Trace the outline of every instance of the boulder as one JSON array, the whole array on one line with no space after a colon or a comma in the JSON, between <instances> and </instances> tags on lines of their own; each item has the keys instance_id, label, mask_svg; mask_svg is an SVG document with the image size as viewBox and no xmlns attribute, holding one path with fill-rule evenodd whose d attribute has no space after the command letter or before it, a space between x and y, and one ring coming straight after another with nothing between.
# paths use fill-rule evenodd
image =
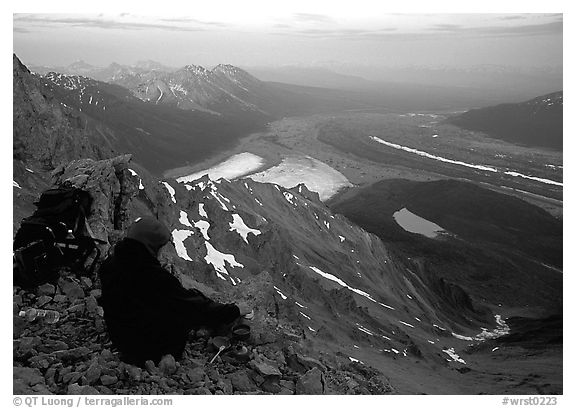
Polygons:
<instances>
[{"instance_id":1,"label":"boulder","mask_svg":"<svg viewBox=\"0 0 576 408\"><path fill-rule=\"evenodd\" d=\"M256 359L255 359L250 362L250 366L256 371L265 377L280 377L281 375L280 371L274 362L259 354Z\"/></svg>"},{"instance_id":2,"label":"boulder","mask_svg":"<svg viewBox=\"0 0 576 408\"><path fill-rule=\"evenodd\" d=\"M102 372L102 368L99 363L97 359L93 359L88 369L85 374L86 380L89 385L96 383L100 377Z\"/></svg>"},{"instance_id":3,"label":"boulder","mask_svg":"<svg viewBox=\"0 0 576 408\"><path fill-rule=\"evenodd\" d=\"M303 395L321 395L325 393L323 373L316 367L314 367L299 378L296 384L296 394Z\"/></svg>"},{"instance_id":4,"label":"boulder","mask_svg":"<svg viewBox=\"0 0 576 408\"><path fill-rule=\"evenodd\" d=\"M27 367L13 367L13 394L32 394L43 393L38 391L48 391L44 393L51 394L46 387L45 380L41 373L38 369ZM36 388L32 388L36 386L41 386Z\"/></svg>"},{"instance_id":5,"label":"boulder","mask_svg":"<svg viewBox=\"0 0 576 408\"><path fill-rule=\"evenodd\" d=\"M205 372L203 368L199 367L198 367L191 370L187 373L188 378L191 384L195 384L201 382L199 381L203 381L205 376Z\"/></svg>"},{"instance_id":6,"label":"boulder","mask_svg":"<svg viewBox=\"0 0 576 408\"><path fill-rule=\"evenodd\" d=\"M100 378L102 385L107 386L115 384L118 382L118 378L116 376L108 375L102 375Z\"/></svg>"},{"instance_id":7,"label":"boulder","mask_svg":"<svg viewBox=\"0 0 576 408\"><path fill-rule=\"evenodd\" d=\"M177 368L175 358L170 354L166 354L168 355L163 356L160 362L158 367L161 373L165 375L170 375L176 372Z\"/></svg>"},{"instance_id":8,"label":"boulder","mask_svg":"<svg viewBox=\"0 0 576 408\"><path fill-rule=\"evenodd\" d=\"M52 297L44 295L41 296L36 299L36 305L40 308L52 301Z\"/></svg>"},{"instance_id":9,"label":"boulder","mask_svg":"<svg viewBox=\"0 0 576 408\"><path fill-rule=\"evenodd\" d=\"M286 359L286 364L292 369L297 372L304 373L315 367L319 369L323 372L326 370L325 366L319 361L313 358L304 356L298 353L293 353L295 354L288 355Z\"/></svg>"},{"instance_id":10,"label":"boulder","mask_svg":"<svg viewBox=\"0 0 576 408\"><path fill-rule=\"evenodd\" d=\"M257 389L256 385L251 381L246 370L241 370L231 373L226 377L231 381L234 392L245 392L256 391Z\"/></svg>"},{"instance_id":11,"label":"boulder","mask_svg":"<svg viewBox=\"0 0 576 408\"><path fill-rule=\"evenodd\" d=\"M128 376L128 377L131 381L140 382L142 378L142 369L139 367L133 365L127 364L126 367L126 372Z\"/></svg>"},{"instance_id":12,"label":"boulder","mask_svg":"<svg viewBox=\"0 0 576 408\"><path fill-rule=\"evenodd\" d=\"M63 294L70 300L83 299L85 296L84 290L81 288L80 284L71 278L67 277L61 277L58 281L58 285Z\"/></svg>"},{"instance_id":13,"label":"boulder","mask_svg":"<svg viewBox=\"0 0 576 408\"><path fill-rule=\"evenodd\" d=\"M56 290L55 286L49 283L46 283L39 286L38 285L37 291L37 295L40 296L54 296L56 291Z\"/></svg>"}]
</instances>

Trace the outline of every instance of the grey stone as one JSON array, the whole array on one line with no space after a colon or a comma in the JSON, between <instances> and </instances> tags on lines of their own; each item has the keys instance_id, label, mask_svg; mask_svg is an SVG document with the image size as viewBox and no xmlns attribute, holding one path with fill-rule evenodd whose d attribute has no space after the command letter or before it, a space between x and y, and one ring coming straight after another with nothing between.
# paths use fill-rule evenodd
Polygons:
<instances>
[{"instance_id":1,"label":"grey stone","mask_svg":"<svg viewBox=\"0 0 576 408\"><path fill-rule=\"evenodd\" d=\"M30 366L33 368L45 369L49 367L51 363L51 359L46 355L45 354L41 354L30 358L28 361Z\"/></svg>"},{"instance_id":2,"label":"grey stone","mask_svg":"<svg viewBox=\"0 0 576 408\"><path fill-rule=\"evenodd\" d=\"M28 386L33 386L37 384L45 384L45 380L41 373L38 369L27 367L13 367L13 380L19 380L24 382Z\"/></svg>"},{"instance_id":3,"label":"grey stone","mask_svg":"<svg viewBox=\"0 0 576 408\"><path fill-rule=\"evenodd\" d=\"M142 369L139 367L132 365L126 365L126 371L129 379L137 382L141 381L142 377Z\"/></svg>"},{"instance_id":4,"label":"grey stone","mask_svg":"<svg viewBox=\"0 0 576 408\"><path fill-rule=\"evenodd\" d=\"M90 295L85 299L85 303L86 311L91 315L96 315L98 310L99 305L98 304L96 299L94 296Z\"/></svg>"},{"instance_id":5,"label":"grey stone","mask_svg":"<svg viewBox=\"0 0 576 408\"><path fill-rule=\"evenodd\" d=\"M152 360L147 360L145 363L145 367L148 372L152 375L154 375L158 373L158 370L156 366Z\"/></svg>"},{"instance_id":6,"label":"grey stone","mask_svg":"<svg viewBox=\"0 0 576 408\"><path fill-rule=\"evenodd\" d=\"M58 285L63 294L69 299L72 300L79 299L83 299L85 296L84 292L79 283L74 280L70 278L61 277L58 282Z\"/></svg>"},{"instance_id":7,"label":"grey stone","mask_svg":"<svg viewBox=\"0 0 576 408\"><path fill-rule=\"evenodd\" d=\"M111 349L104 349L100 354L102 361L106 362L114 359L114 354L109 350Z\"/></svg>"},{"instance_id":8,"label":"grey stone","mask_svg":"<svg viewBox=\"0 0 576 408\"><path fill-rule=\"evenodd\" d=\"M315 367L319 368L323 373L326 369L325 366L319 361L313 358L304 356L298 353L290 354L286 359L286 364L293 370L302 373L304 373Z\"/></svg>"},{"instance_id":9,"label":"grey stone","mask_svg":"<svg viewBox=\"0 0 576 408\"><path fill-rule=\"evenodd\" d=\"M60 294L58 294L54 296L53 300L57 303L63 303L68 301L68 299L66 295Z\"/></svg>"},{"instance_id":10,"label":"grey stone","mask_svg":"<svg viewBox=\"0 0 576 408\"><path fill-rule=\"evenodd\" d=\"M62 381L63 382L66 384L71 383L75 383L82 377L82 373L75 371L73 372L67 373L67 374L63 376Z\"/></svg>"},{"instance_id":11,"label":"grey stone","mask_svg":"<svg viewBox=\"0 0 576 408\"><path fill-rule=\"evenodd\" d=\"M87 277L81 277L80 280L81 285L84 289L88 289L89 290L92 288L93 284L91 279Z\"/></svg>"},{"instance_id":12,"label":"grey stone","mask_svg":"<svg viewBox=\"0 0 576 408\"><path fill-rule=\"evenodd\" d=\"M198 367L191 370L187 373L188 378L191 384L195 384L199 382L204 380L205 374L204 368Z\"/></svg>"},{"instance_id":13,"label":"grey stone","mask_svg":"<svg viewBox=\"0 0 576 408\"><path fill-rule=\"evenodd\" d=\"M263 384L260 385L260 387L263 391L275 394L279 393L282 389L282 387L278 384L278 380L274 379L266 379Z\"/></svg>"},{"instance_id":14,"label":"grey stone","mask_svg":"<svg viewBox=\"0 0 576 408\"><path fill-rule=\"evenodd\" d=\"M79 304L71 306L70 307L65 310L70 314L83 314L85 309L85 308L84 304Z\"/></svg>"},{"instance_id":15,"label":"grey stone","mask_svg":"<svg viewBox=\"0 0 576 408\"><path fill-rule=\"evenodd\" d=\"M218 389L222 390L224 394L229 395L233 394L233 387L232 383L230 379L225 378L217 381L216 386Z\"/></svg>"},{"instance_id":16,"label":"grey stone","mask_svg":"<svg viewBox=\"0 0 576 408\"><path fill-rule=\"evenodd\" d=\"M40 296L52 296L56 293L56 289L55 286L49 283L47 283L40 285L37 289L37 295Z\"/></svg>"},{"instance_id":17,"label":"grey stone","mask_svg":"<svg viewBox=\"0 0 576 408\"><path fill-rule=\"evenodd\" d=\"M44 376L45 380L45 382L48 386L52 386L55 384L56 368L54 367L49 367Z\"/></svg>"},{"instance_id":18,"label":"grey stone","mask_svg":"<svg viewBox=\"0 0 576 408\"><path fill-rule=\"evenodd\" d=\"M16 315L17 316L13 316L13 338L16 339L20 337L28 326L28 325L25 319L21 317Z\"/></svg>"},{"instance_id":19,"label":"grey stone","mask_svg":"<svg viewBox=\"0 0 576 408\"><path fill-rule=\"evenodd\" d=\"M256 391L257 389L256 385L251 381L246 370L240 370L229 374L227 378L231 381L233 388L235 392L243 392Z\"/></svg>"},{"instance_id":20,"label":"grey stone","mask_svg":"<svg viewBox=\"0 0 576 408\"><path fill-rule=\"evenodd\" d=\"M91 296L97 298L101 297L102 294L101 289L94 289L89 292Z\"/></svg>"},{"instance_id":21,"label":"grey stone","mask_svg":"<svg viewBox=\"0 0 576 408\"><path fill-rule=\"evenodd\" d=\"M96 383L100 377L102 372L102 369L96 358L91 363L88 369L85 374L86 379L88 384L90 385Z\"/></svg>"},{"instance_id":22,"label":"grey stone","mask_svg":"<svg viewBox=\"0 0 576 408\"><path fill-rule=\"evenodd\" d=\"M269 360L262 356L259 356L258 358L250 362L250 366L259 373L265 377L273 376L274 377L280 377L281 373L278 368L274 364L273 362Z\"/></svg>"},{"instance_id":23,"label":"grey stone","mask_svg":"<svg viewBox=\"0 0 576 408\"><path fill-rule=\"evenodd\" d=\"M19 340L18 351L17 349L18 354L23 355L30 353L33 349L35 349L42 344L42 341L40 337L35 336L33 337L21 337Z\"/></svg>"},{"instance_id":24,"label":"grey stone","mask_svg":"<svg viewBox=\"0 0 576 408\"><path fill-rule=\"evenodd\" d=\"M316 366L299 378L296 384L296 394L303 395L320 395L324 394L324 385L323 374Z\"/></svg>"},{"instance_id":25,"label":"grey stone","mask_svg":"<svg viewBox=\"0 0 576 408\"><path fill-rule=\"evenodd\" d=\"M100 382L101 380L102 385L107 386L115 384L118 382L118 378L115 376L108 375L104 375L100 377Z\"/></svg>"},{"instance_id":26,"label":"grey stone","mask_svg":"<svg viewBox=\"0 0 576 408\"><path fill-rule=\"evenodd\" d=\"M175 358L170 354L166 354L168 355L163 356L160 362L159 363L159 371L165 375L169 375L173 374L177 370Z\"/></svg>"},{"instance_id":27,"label":"grey stone","mask_svg":"<svg viewBox=\"0 0 576 408\"><path fill-rule=\"evenodd\" d=\"M53 352L51 355L65 362L73 362L84 358L91 353L90 349L84 346L79 347L67 350L61 350Z\"/></svg>"},{"instance_id":28,"label":"grey stone","mask_svg":"<svg viewBox=\"0 0 576 408\"><path fill-rule=\"evenodd\" d=\"M38 298L37 299L36 304L38 307L42 307L52 301L52 297L44 295L43 295Z\"/></svg>"},{"instance_id":29,"label":"grey stone","mask_svg":"<svg viewBox=\"0 0 576 408\"><path fill-rule=\"evenodd\" d=\"M295 384L293 381L281 380L280 379L279 384L280 386L289 390L294 391L295 389Z\"/></svg>"},{"instance_id":30,"label":"grey stone","mask_svg":"<svg viewBox=\"0 0 576 408\"><path fill-rule=\"evenodd\" d=\"M14 303L20 307L23 305L22 295L13 295L13 303Z\"/></svg>"}]
</instances>

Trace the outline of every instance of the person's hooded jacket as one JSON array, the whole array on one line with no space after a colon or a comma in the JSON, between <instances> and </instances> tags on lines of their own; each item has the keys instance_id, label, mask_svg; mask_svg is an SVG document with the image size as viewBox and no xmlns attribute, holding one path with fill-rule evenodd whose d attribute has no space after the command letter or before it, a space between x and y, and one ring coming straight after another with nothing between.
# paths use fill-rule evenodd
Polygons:
<instances>
[{"instance_id":1,"label":"person's hooded jacket","mask_svg":"<svg viewBox=\"0 0 576 408\"><path fill-rule=\"evenodd\" d=\"M215 327L231 323L241 315L237 306L233 304L223 304L213 301L196 290L183 288L178 279L161 266L157 258L158 250L170 240L170 234L167 228L155 219L150 217L141 219L130 227L126 238L117 243L111 256L106 259L100 269L99 274L102 285L102 297L100 302L104 310L104 316L112 342L121 352L125 360L139 365L149 359L158 362L163 355L172 354L177 358L181 355L191 328L203 326Z\"/></svg>"}]
</instances>

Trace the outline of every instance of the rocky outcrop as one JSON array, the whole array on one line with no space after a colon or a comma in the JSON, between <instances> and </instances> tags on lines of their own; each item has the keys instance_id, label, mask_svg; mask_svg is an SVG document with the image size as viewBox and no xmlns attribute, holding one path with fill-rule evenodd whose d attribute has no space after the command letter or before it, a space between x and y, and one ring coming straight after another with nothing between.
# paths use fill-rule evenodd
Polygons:
<instances>
[{"instance_id":1,"label":"rocky outcrop","mask_svg":"<svg viewBox=\"0 0 576 408\"><path fill-rule=\"evenodd\" d=\"M264 344L253 339L244 343L249 349L249 360L244 362L219 357L210 365L213 353L208 346L210 336L200 331L192 333L183 358L176 361L173 356L167 356L156 366L149 361L144 369L122 362L112 346L105 329L102 310L96 300L100 294L97 284L88 279L79 280L66 274L54 285L45 285L30 293L15 287L14 301L15 311L40 306L40 298L49 297L49 303L41 305L60 312L62 317L56 324L50 324L40 321L28 322L15 315L14 324L22 329L15 333L13 353L14 359L13 394L188 394L192 395L213 394L288 394L301 393L310 394L318 392L318 368L314 367L302 377L300 372L293 370L287 362L287 344L293 340L284 340L281 331L276 331L276 342ZM339 367L321 376L336 383L355 373L350 368ZM391 393L390 388L383 387L371 393ZM363 378L364 383L371 378ZM80 288L72 291L71 287Z\"/></svg>"},{"instance_id":2,"label":"rocky outcrop","mask_svg":"<svg viewBox=\"0 0 576 408\"><path fill-rule=\"evenodd\" d=\"M89 157L99 159L112 156L113 150L107 140L111 135L111 131L104 126L90 119L78 111L68 106L56 98L50 88L46 86L23 65L14 54L13 59L13 155L15 159L37 164L46 169L52 169L61 164L80 157Z\"/></svg>"},{"instance_id":3,"label":"rocky outcrop","mask_svg":"<svg viewBox=\"0 0 576 408\"><path fill-rule=\"evenodd\" d=\"M169 227L175 246L168 245L161 251L160 260L186 287L195 288L222 302L246 302L254 308L250 339L235 340L247 350L238 358L225 353L209 364L216 351L209 349L212 333L201 329L192 333L183 358L165 358L157 367L151 362L143 369L123 363L109 340L98 301L100 289L97 275L78 279L64 269L58 282L42 286L31 292L14 288L14 313L34 306L61 312L61 320L51 325L14 318L14 366L39 370L45 383L27 379L38 372L17 370L19 391L34 392L46 387L52 393L100 393L269 394L390 393L392 389L381 372L371 367L373 358L381 368L388 359L404 358L408 360L425 359L446 365L444 357L421 339L434 336L433 325L440 320L430 312L429 293L420 292L389 255L383 243L374 236L331 213L315 195L298 188L288 190L276 185L259 183L250 180L214 181L205 178L186 184L155 178L125 155L104 160L80 159L60 166L51 173L54 184L75 186L90 192L94 201L87 221L105 256L113 244L123 237L128 226L141 215L153 215ZM450 322L439 321L448 328Z\"/></svg>"}]
</instances>

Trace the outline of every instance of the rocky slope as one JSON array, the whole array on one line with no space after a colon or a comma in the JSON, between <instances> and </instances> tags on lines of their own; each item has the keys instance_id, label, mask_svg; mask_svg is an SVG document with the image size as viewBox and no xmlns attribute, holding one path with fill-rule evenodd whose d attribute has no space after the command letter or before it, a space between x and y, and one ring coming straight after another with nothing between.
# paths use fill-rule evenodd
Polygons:
<instances>
[{"instance_id":1,"label":"rocky slope","mask_svg":"<svg viewBox=\"0 0 576 408\"><path fill-rule=\"evenodd\" d=\"M88 190L94 198L93 210L88 221L94 233L108 244L102 246L103 253L121 237L130 222L143 215L155 215L171 229L176 248L170 247L161 260L186 286L198 288L221 301L245 300L255 307L251 341L246 344L252 352L249 363L235 364L217 361L215 365L205 364L213 356L204 333L193 337L187 350L189 357L159 371L151 366L144 372L120 362L108 342L97 301L99 284L96 278L77 280L64 271L58 284L29 292L14 288L14 312L32 305L62 311L64 318L53 326L40 323L26 323L15 316L14 371L17 392L47 391L58 393L88 392L117 393L233 393L252 392L279 393L383 393L395 390L395 372L398 368L420 370L425 364L433 375L457 373L466 365L458 360L457 350L507 332L505 323L455 285L444 280L423 279L402 259L390 253L380 239L330 212L303 184L288 190L273 184L262 184L247 180L213 182L205 178L183 186L171 180L159 180L124 156L106 160L81 159L55 169L51 177L55 184L71 184ZM418 392L417 384L399 392Z\"/></svg>"},{"instance_id":2,"label":"rocky slope","mask_svg":"<svg viewBox=\"0 0 576 408\"><path fill-rule=\"evenodd\" d=\"M493 137L515 143L531 146L544 147L561 150L563 145L563 92L561 91L545 95L520 103L509 103L478 109L474 109L448 119L448 122L469 130L482 131Z\"/></svg>"},{"instance_id":3,"label":"rocky slope","mask_svg":"<svg viewBox=\"0 0 576 408\"><path fill-rule=\"evenodd\" d=\"M65 162L81 157L101 158L110 157L114 150L110 140L113 135L110 129L87 116L82 114L59 99L52 89L46 87L42 81L31 74L14 54L13 62L13 155L15 159L25 161L29 164L36 164L43 168L51 169Z\"/></svg>"}]
</instances>

